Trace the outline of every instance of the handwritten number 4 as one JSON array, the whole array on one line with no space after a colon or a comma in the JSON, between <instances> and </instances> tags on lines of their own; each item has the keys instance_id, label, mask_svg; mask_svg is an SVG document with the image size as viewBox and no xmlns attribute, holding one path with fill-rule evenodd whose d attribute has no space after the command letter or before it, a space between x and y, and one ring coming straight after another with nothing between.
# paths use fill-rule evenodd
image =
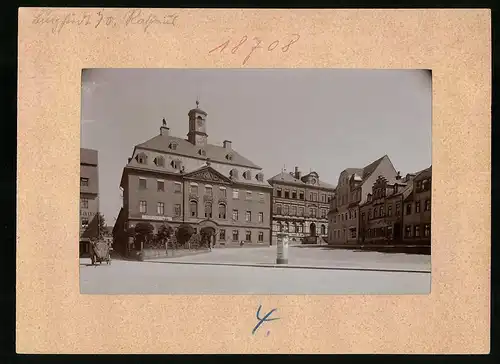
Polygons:
<instances>
[{"instance_id":1,"label":"handwritten number 4","mask_svg":"<svg viewBox=\"0 0 500 364\"><path fill-rule=\"evenodd\" d=\"M252 335L255 334L256 330L265 322L270 321L277 320L280 318L269 318L272 314L273 312L277 311L277 309L273 309L266 314L263 318L260 318L260 311L262 307L260 304L256 314L256 315L257 320L259 321L252 331Z\"/></svg>"}]
</instances>

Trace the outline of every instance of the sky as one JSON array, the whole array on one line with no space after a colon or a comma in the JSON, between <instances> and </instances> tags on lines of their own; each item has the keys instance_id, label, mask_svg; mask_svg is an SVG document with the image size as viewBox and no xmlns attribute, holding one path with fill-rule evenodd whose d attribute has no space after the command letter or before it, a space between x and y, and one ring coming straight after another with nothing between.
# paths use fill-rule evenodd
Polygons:
<instances>
[{"instance_id":1,"label":"sky","mask_svg":"<svg viewBox=\"0 0 500 364\"><path fill-rule=\"evenodd\" d=\"M335 185L341 172L346 168L360 168L387 154L396 168L403 175L425 169L431 165L431 119L432 97L430 72L420 70L302 69L91 69L82 71L81 147L99 150L99 179L100 209L109 225L113 225L122 205L120 182L122 171L135 146L159 134L163 117L167 120L171 135L185 138L188 131L188 111L196 106L195 101L199 99L201 109L207 112L208 143L222 145L223 140L231 140L233 149L261 167L267 180L283 170L292 171L296 165L305 174L315 170L325 182Z\"/></svg>"}]
</instances>

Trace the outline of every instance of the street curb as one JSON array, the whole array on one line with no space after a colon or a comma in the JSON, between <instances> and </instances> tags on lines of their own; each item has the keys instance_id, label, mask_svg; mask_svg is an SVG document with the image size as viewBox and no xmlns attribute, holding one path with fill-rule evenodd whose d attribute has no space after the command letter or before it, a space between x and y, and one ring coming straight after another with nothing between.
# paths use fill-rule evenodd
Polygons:
<instances>
[{"instance_id":1,"label":"street curb","mask_svg":"<svg viewBox=\"0 0 500 364\"><path fill-rule=\"evenodd\" d=\"M423 270L392 269L380 268L363 268L337 267L315 266L290 265L272 264L252 264L244 263L246 264L236 263L221 263L199 262L190 262L168 261L143 261L148 263L167 264L201 265L224 266L251 267L277 268L300 269L332 270L360 271L392 272L411 273L431 273L431 271Z\"/></svg>"}]
</instances>

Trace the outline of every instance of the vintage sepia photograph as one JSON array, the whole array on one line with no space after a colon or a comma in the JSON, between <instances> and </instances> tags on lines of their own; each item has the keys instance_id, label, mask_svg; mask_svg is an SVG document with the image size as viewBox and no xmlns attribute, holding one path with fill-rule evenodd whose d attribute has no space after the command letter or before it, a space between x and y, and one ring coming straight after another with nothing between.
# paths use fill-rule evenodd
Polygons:
<instances>
[{"instance_id":1,"label":"vintage sepia photograph","mask_svg":"<svg viewBox=\"0 0 500 364\"><path fill-rule=\"evenodd\" d=\"M376 294L381 295L426 294L431 293L432 99L432 73L428 70L324 69L297 69L82 69L81 116L79 250L80 292L84 294L317 294Z\"/></svg>"}]
</instances>

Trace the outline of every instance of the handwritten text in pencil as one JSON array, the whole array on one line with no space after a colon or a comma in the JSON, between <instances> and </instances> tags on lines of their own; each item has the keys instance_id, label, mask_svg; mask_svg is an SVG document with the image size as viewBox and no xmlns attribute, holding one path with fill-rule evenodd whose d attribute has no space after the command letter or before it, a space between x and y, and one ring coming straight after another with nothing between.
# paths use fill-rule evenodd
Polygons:
<instances>
[{"instance_id":1,"label":"handwritten text in pencil","mask_svg":"<svg viewBox=\"0 0 500 364\"><path fill-rule=\"evenodd\" d=\"M45 25L51 27L52 33L59 34L65 28L77 26L82 26L91 27L97 29L104 28L139 27L145 32L154 26L163 25L175 26L175 23L179 16L176 14L168 14L161 17L151 13L146 13L139 9L133 9L128 11L122 16L119 17L103 10L95 12L88 11L80 12L63 13L50 10L42 10L33 17L32 23L41 26Z\"/></svg>"}]
</instances>

